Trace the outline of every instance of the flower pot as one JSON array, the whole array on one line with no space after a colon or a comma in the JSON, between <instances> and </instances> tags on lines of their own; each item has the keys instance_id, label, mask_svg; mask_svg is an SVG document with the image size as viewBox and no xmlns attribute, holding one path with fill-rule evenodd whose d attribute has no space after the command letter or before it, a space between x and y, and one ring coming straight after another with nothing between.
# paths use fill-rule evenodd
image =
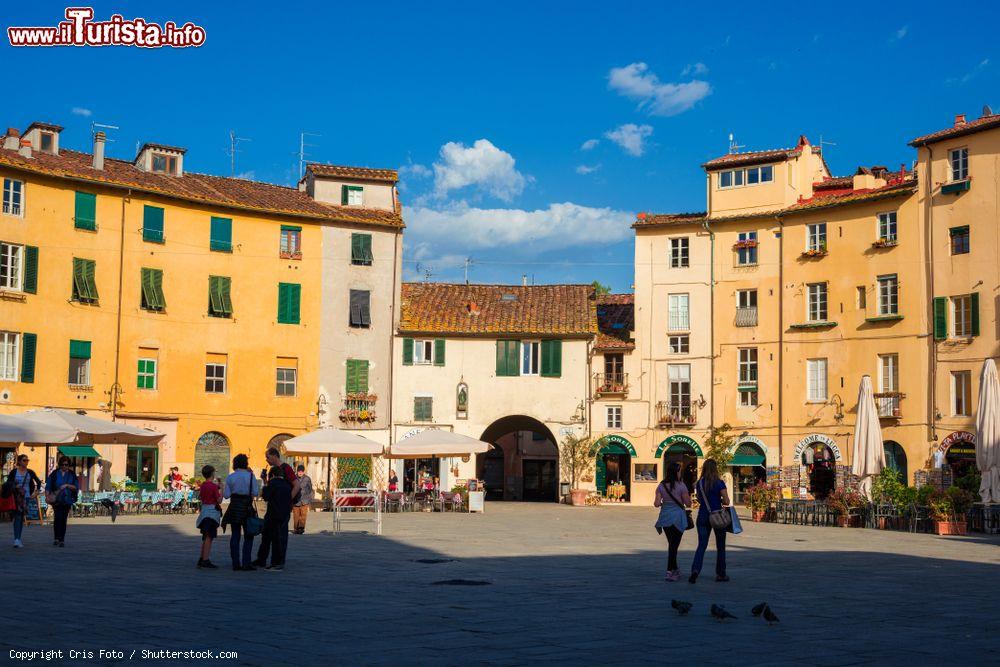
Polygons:
<instances>
[{"instance_id":1,"label":"flower pot","mask_svg":"<svg viewBox=\"0 0 1000 667\"><path fill-rule=\"evenodd\" d=\"M752 509L751 512L751 517L753 522L764 522L766 514L766 510L762 509Z\"/></svg>"},{"instance_id":2,"label":"flower pot","mask_svg":"<svg viewBox=\"0 0 1000 667\"><path fill-rule=\"evenodd\" d=\"M839 515L836 520L838 527L848 527L850 517L846 515Z\"/></svg>"},{"instance_id":3,"label":"flower pot","mask_svg":"<svg viewBox=\"0 0 1000 667\"><path fill-rule=\"evenodd\" d=\"M938 535L954 535L963 536L967 534L967 523L964 521L935 521L935 530Z\"/></svg>"},{"instance_id":4,"label":"flower pot","mask_svg":"<svg viewBox=\"0 0 1000 667\"><path fill-rule=\"evenodd\" d=\"M571 504L574 506L585 506L589 491L582 489L574 489L570 491Z\"/></svg>"}]
</instances>

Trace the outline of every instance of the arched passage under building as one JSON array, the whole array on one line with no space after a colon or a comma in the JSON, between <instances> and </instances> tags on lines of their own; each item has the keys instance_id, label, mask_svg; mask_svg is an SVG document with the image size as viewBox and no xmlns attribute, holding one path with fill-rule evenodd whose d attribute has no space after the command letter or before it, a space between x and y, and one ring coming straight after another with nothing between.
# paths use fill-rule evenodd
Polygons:
<instances>
[{"instance_id":1,"label":"arched passage under building","mask_svg":"<svg viewBox=\"0 0 1000 667\"><path fill-rule=\"evenodd\" d=\"M884 443L885 458L887 467L897 471L900 476L900 480L904 485L908 484L908 473L907 458L905 452L900 444L893 440L886 440Z\"/></svg>"},{"instance_id":2,"label":"arched passage under building","mask_svg":"<svg viewBox=\"0 0 1000 667\"><path fill-rule=\"evenodd\" d=\"M766 445L760 440L753 436L744 436L738 440L729 464L730 470L733 476L733 501L738 504L743 504L745 493L753 486L766 480Z\"/></svg>"},{"instance_id":3,"label":"arched passage under building","mask_svg":"<svg viewBox=\"0 0 1000 667\"><path fill-rule=\"evenodd\" d=\"M488 499L501 500L553 502L558 501L558 449L552 432L539 420L523 415L515 415L498 419L484 431L479 439L492 445L488 452L477 455L477 477L483 479Z\"/></svg>"},{"instance_id":4,"label":"arched passage under building","mask_svg":"<svg viewBox=\"0 0 1000 667\"><path fill-rule=\"evenodd\" d=\"M611 500L627 502L631 500L631 478L632 458L636 456L636 452L632 443L622 436L614 435L609 435L596 442L596 472L595 476L597 491L600 495Z\"/></svg>"},{"instance_id":5,"label":"arched passage under building","mask_svg":"<svg viewBox=\"0 0 1000 667\"><path fill-rule=\"evenodd\" d=\"M664 475L670 462L678 462L681 466L682 478L691 493L693 492L698 472L698 458L704 455L699 444L692 438L685 435L677 434L666 438L659 444L655 455L658 460L662 455Z\"/></svg>"}]
</instances>

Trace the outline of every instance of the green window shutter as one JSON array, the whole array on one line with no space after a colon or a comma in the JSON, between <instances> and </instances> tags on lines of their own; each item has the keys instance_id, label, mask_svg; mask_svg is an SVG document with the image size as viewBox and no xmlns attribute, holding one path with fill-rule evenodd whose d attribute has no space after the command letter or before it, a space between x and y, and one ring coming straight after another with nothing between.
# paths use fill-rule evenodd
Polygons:
<instances>
[{"instance_id":1,"label":"green window shutter","mask_svg":"<svg viewBox=\"0 0 1000 667\"><path fill-rule=\"evenodd\" d=\"M229 218L216 217L211 217L210 234L210 250L224 252L232 252L232 220Z\"/></svg>"},{"instance_id":2,"label":"green window shutter","mask_svg":"<svg viewBox=\"0 0 1000 667\"><path fill-rule=\"evenodd\" d=\"M362 250L362 235L358 233L352 233L351 238L351 259L353 264L359 264L363 261Z\"/></svg>"},{"instance_id":3,"label":"green window shutter","mask_svg":"<svg viewBox=\"0 0 1000 667\"><path fill-rule=\"evenodd\" d=\"M85 260L85 279L90 300L95 301L99 299L96 283L96 261L92 260Z\"/></svg>"},{"instance_id":4,"label":"green window shutter","mask_svg":"<svg viewBox=\"0 0 1000 667\"><path fill-rule=\"evenodd\" d=\"M362 251L365 261L369 264L371 264L373 260L372 245L372 234L363 234Z\"/></svg>"},{"instance_id":5,"label":"green window shutter","mask_svg":"<svg viewBox=\"0 0 1000 667\"><path fill-rule=\"evenodd\" d=\"M937 340L945 340L948 336L947 307L947 297L935 297L933 305L934 321L934 338Z\"/></svg>"},{"instance_id":6,"label":"green window shutter","mask_svg":"<svg viewBox=\"0 0 1000 667\"><path fill-rule=\"evenodd\" d=\"M163 271L155 268L152 272L152 283L153 293L155 300L155 306L161 310L165 309L165 298L162 285L163 279Z\"/></svg>"},{"instance_id":7,"label":"green window shutter","mask_svg":"<svg viewBox=\"0 0 1000 667\"><path fill-rule=\"evenodd\" d=\"M22 333L22 342L21 374L20 381L23 383L33 383L35 374L36 355L37 343L37 335L33 333Z\"/></svg>"},{"instance_id":8,"label":"green window shutter","mask_svg":"<svg viewBox=\"0 0 1000 667\"><path fill-rule=\"evenodd\" d=\"M277 320L280 323L287 323L288 299L288 294L285 288L285 283L279 283L278 288Z\"/></svg>"},{"instance_id":9,"label":"green window shutter","mask_svg":"<svg viewBox=\"0 0 1000 667\"><path fill-rule=\"evenodd\" d=\"M544 377L561 377L561 356L562 340L543 340L541 343L541 365L540 374Z\"/></svg>"},{"instance_id":10,"label":"green window shutter","mask_svg":"<svg viewBox=\"0 0 1000 667\"><path fill-rule=\"evenodd\" d=\"M143 216L143 240L150 242L163 243L165 239L164 236L164 212L163 208L153 206L145 205Z\"/></svg>"},{"instance_id":11,"label":"green window shutter","mask_svg":"<svg viewBox=\"0 0 1000 667\"><path fill-rule=\"evenodd\" d=\"M69 354L70 358L79 359L91 359L91 341L74 340L70 340L70 347Z\"/></svg>"},{"instance_id":12,"label":"green window shutter","mask_svg":"<svg viewBox=\"0 0 1000 667\"><path fill-rule=\"evenodd\" d=\"M286 324L299 324L300 320L300 308L301 284L279 283L278 300L278 322Z\"/></svg>"},{"instance_id":13,"label":"green window shutter","mask_svg":"<svg viewBox=\"0 0 1000 667\"><path fill-rule=\"evenodd\" d=\"M231 280L229 277L217 276L209 276L209 314L218 317L230 317L233 312L233 308L230 294Z\"/></svg>"},{"instance_id":14,"label":"green window shutter","mask_svg":"<svg viewBox=\"0 0 1000 667\"><path fill-rule=\"evenodd\" d=\"M219 277L220 294L222 301L223 313L227 318L233 315L233 307L231 299L231 277Z\"/></svg>"},{"instance_id":15,"label":"green window shutter","mask_svg":"<svg viewBox=\"0 0 1000 667\"><path fill-rule=\"evenodd\" d=\"M37 291L38 275L38 248L34 246L24 246L24 251L25 261L24 266L23 291L34 295Z\"/></svg>"},{"instance_id":16,"label":"green window shutter","mask_svg":"<svg viewBox=\"0 0 1000 667\"><path fill-rule=\"evenodd\" d=\"M92 230L96 230L96 195L77 191L75 194L75 212L74 219L75 227L79 229Z\"/></svg>"},{"instance_id":17,"label":"green window shutter","mask_svg":"<svg viewBox=\"0 0 1000 667\"><path fill-rule=\"evenodd\" d=\"M355 383L356 391L367 393L369 388L369 362L366 360L356 360L356 378Z\"/></svg>"},{"instance_id":18,"label":"green window shutter","mask_svg":"<svg viewBox=\"0 0 1000 667\"><path fill-rule=\"evenodd\" d=\"M495 373L497 377L507 376L507 350L506 345L508 341L501 340L497 340L496 345L496 371Z\"/></svg>"},{"instance_id":19,"label":"green window shutter","mask_svg":"<svg viewBox=\"0 0 1000 667\"><path fill-rule=\"evenodd\" d=\"M410 338L404 338L402 342L403 348L403 365L413 365L414 339Z\"/></svg>"},{"instance_id":20,"label":"green window shutter","mask_svg":"<svg viewBox=\"0 0 1000 667\"><path fill-rule=\"evenodd\" d=\"M73 300L83 301L86 295L85 272L84 260L77 258L73 258L73 285L72 296Z\"/></svg>"},{"instance_id":21,"label":"green window shutter","mask_svg":"<svg viewBox=\"0 0 1000 667\"><path fill-rule=\"evenodd\" d=\"M153 270L146 268L141 268L141 286L142 304L144 308L152 310L156 309L155 301L155 297L153 293L153 280L152 276Z\"/></svg>"},{"instance_id":22,"label":"green window shutter","mask_svg":"<svg viewBox=\"0 0 1000 667\"><path fill-rule=\"evenodd\" d=\"M345 185L342 185L342 205L348 205L349 197L349 186Z\"/></svg>"},{"instance_id":23,"label":"green window shutter","mask_svg":"<svg viewBox=\"0 0 1000 667\"><path fill-rule=\"evenodd\" d=\"M371 234L359 233L352 233L351 240L351 251L352 263L358 265L370 265L373 259L372 252L372 238Z\"/></svg>"},{"instance_id":24,"label":"green window shutter","mask_svg":"<svg viewBox=\"0 0 1000 667\"><path fill-rule=\"evenodd\" d=\"M979 297L979 293L973 293L970 295L971 305L971 324L972 336L980 336L980 318L979 305L980 301Z\"/></svg>"},{"instance_id":25,"label":"green window shutter","mask_svg":"<svg viewBox=\"0 0 1000 667\"><path fill-rule=\"evenodd\" d=\"M433 363L437 366L445 366L445 339L435 339L434 344L434 358Z\"/></svg>"},{"instance_id":26,"label":"green window shutter","mask_svg":"<svg viewBox=\"0 0 1000 667\"><path fill-rule=\"evenodd\" d=\"M505 376L510 377L519 375L519 351L520 346L519 341L513 340L497 340L496 374L498 377Z\"/></svg>"}]
</instances>

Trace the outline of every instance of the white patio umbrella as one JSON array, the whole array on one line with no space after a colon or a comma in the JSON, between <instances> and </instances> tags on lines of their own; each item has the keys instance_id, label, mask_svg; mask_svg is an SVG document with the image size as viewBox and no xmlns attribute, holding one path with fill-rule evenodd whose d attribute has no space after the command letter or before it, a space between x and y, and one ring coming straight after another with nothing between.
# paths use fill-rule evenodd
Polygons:
<instances>
[{"instance_id":1,"label":"white patio umbrella","mask_svg":"<svg viewBox=\"0 0 1000 667\"><path fill-rule=\"evenodd\" d=\"M29 444L38 444L72 442L75 437L75 431L67 426L54 424L44 424L34 420L25 419L22 415L0 415L0 442L14 444L24 443Z\"/></svg>"},{"instance_id":2,"label":"white patio umbrella","mask_svg":"<svg viewBox=\"0 0 1000 667\"><path fill-rule=\"evenodd\" d=\"M886 466L884 448L877 410L874 400L871 378L866 374L861 381L858 397L857 415L853 440L852 473L860 479L860 491L865 497L870 498L873 478Z\"/></svg>"},{"instance_id":3,"label":"white patio umbrella","mask_svg":"<svg viewBox=\"0 0 1000 667\"><path fill-rule=\"evenodd\" d=\"M489 449L490 445L482 441L450 431L438 429L428 429L391 444L386 453L387 458L401 458L462 457L485 452Z\"/></svg>"},{"instance_id":4,"label":"white patio umbrella","mask_svg":"<svg viewBox=\"0 0 1000 667\"><path fill-rule=\"evenodd\" d=\"M976 421L976 462L981 474L981 484L979 492L983 503L1000 503L1000 384L994 359L988 359L984 362L981 374L979 400Z\"/></svg>"},{"instance_id":5,"label":"white patio umbrella","mask_svg":"<svg viewBox=\"0 0 1000 667\"><path fill-rule=\"evenodd\" d=\"M17 416L20 420L35 425L38 431L34 439L20 441L29 444L63 444L70 445L117 444L146 445L155 444L166 435L150 429L136 427L123 423L92 417L72 411L52 408L45 408L28 411Z\"/></svg>"},{"instance_id":6,"label":"white patio umbrella","mask_svg":"<svg viewBox=\"0 0 1000 667\"><path fill-rule=\"evenodd\" d=\"M331 426L324 426L314 431L288 439L283 444L286 454L304 456L327 456L327 491L331 488L332 457L380 456L383 452L383 446L364 437L351 432L343 431Z\"/></svg>"}]
</instances>

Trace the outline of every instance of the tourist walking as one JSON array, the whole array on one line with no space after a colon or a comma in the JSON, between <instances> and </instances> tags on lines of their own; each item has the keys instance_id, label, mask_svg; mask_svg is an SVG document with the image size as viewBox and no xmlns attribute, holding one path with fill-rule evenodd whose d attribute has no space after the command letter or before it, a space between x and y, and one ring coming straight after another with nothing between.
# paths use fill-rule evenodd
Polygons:
<instances>
[{"instance_id":1,"label":"tourist walking","mask_svg":"<svg viewBox=\"0 0 1000 667\"><path fill-rule=\"evenodd\" d=\"M693 526L689 511L691 500L688 490L681 477L681 465L677 462L670 462L667 467L665 477L657 488L654 500L654 507L660 508L659 515L655 525L657 532L665 534L668 544L668 564L666 576L666 582L679 581L681 575L677 560L678 551L684 532Z\"/></svg>"},{"instance_id":2,"label":"tourist walking","mask_svg":"<svg viewBox=\"0 0 1000 667\"><path fill-rule=\"evenodd\" d=\"M196 526L202 534L202 543L197 568L217 569L210 559L212 544L217 535L218 528L222 520L221 508L222 492L215 480L215 468L210 465L205 465L202 469L201 473L204 480L199 489L200 510L196 522Z\"/></svg>"},{"instance_id":3,"label":"tourist walking","mask_svg":"<svg viewBox=\"0 0 1000 667\"><path fill-rule=\"evenodd\" d=\"M294 522L294 532L299 535L304 534L308 514L315 496L312 480L305 472L305 465L297 465L296 474L299 482L300 494L298 499L295 503L293 508Z\"/></svg>"},{"instance_id":4,"label":"tourist walking","mask_svg":"<svg viewBox=\"0 0 1000 667\"><path fill-rule=\"evenodd\" d=\"M14 548L23 548L22 537L24 522L27 511L27 504L31 499L36 499L42 484L36 473L28 468L29 458L26 454L22 454L17 457L15 467L11 470L3 487L2 495L9 505L13 524Z\"/></svg>"},{"instance_id":5,"label":"tourist walking","mask_svg":"<svg viewBox=\"0 0 1000 667\"><path fill-rule=\"evenodd\" d=\"M713 521L712 515L719 512L718 517L723 516L723 510L731 503L725 483L720 478L717 462L713 459L706 459L703 464L701 477L695 485L699 504L696 526L698 535L698 544L689 579L689 583L695 583L702 568L705 552L707 550L710 533L714 533L717 552L716 565L716 582L726 582L730 580L726 573L725 543L726 539L726 526L719 520Z\"/></svg>"},{"instance_id":6,"label":"tourist walking","mask_svg":"<svg viewBox=\"0 0 1000 667\"><path fill-rule=\"evenodd\" d=\"M234 571L251 571L257 569L251 564L253 541L253 535L247 534L246 527L247 519L256 517L256 511L254 507L254 499L259 494L260 486L255 476L249 468L247 455L239 454L233 458L233 472L228 475L225 481L223 495L230 501L221 523L224 530L227 525L232 528L230 543L230 554Z\"/></svg>"},{"instance_id":7,"label":"tourist walking","mask_svg":"<svg viewBox=\"0 0 1000 667\"><path fill-rule=\"evenodd\" d=\"M275 465L270 471L268 484L263 491L263 496L267 504L267 508L264 519L264 537L270 541L271 553L271 563L265 567L269 570L282 570L284 566L287 545L288 525L292 510L292 485L285 479L282 469Z\"/></svg>"},{"instance_id":8,"label":"tourist walking","mask_svg":"<svg viewBox=\"0 0 1000 667\"><path fill-rule=\"evenodd\" d=\"M54 546L64 547L69 514L76 501L79 490L79 482L76 474L72 468L71 460L66 456L60 456L58 468L49 475L46 482L46 502L53 507L54 515Z\"/></svg>"}]
</instances>

